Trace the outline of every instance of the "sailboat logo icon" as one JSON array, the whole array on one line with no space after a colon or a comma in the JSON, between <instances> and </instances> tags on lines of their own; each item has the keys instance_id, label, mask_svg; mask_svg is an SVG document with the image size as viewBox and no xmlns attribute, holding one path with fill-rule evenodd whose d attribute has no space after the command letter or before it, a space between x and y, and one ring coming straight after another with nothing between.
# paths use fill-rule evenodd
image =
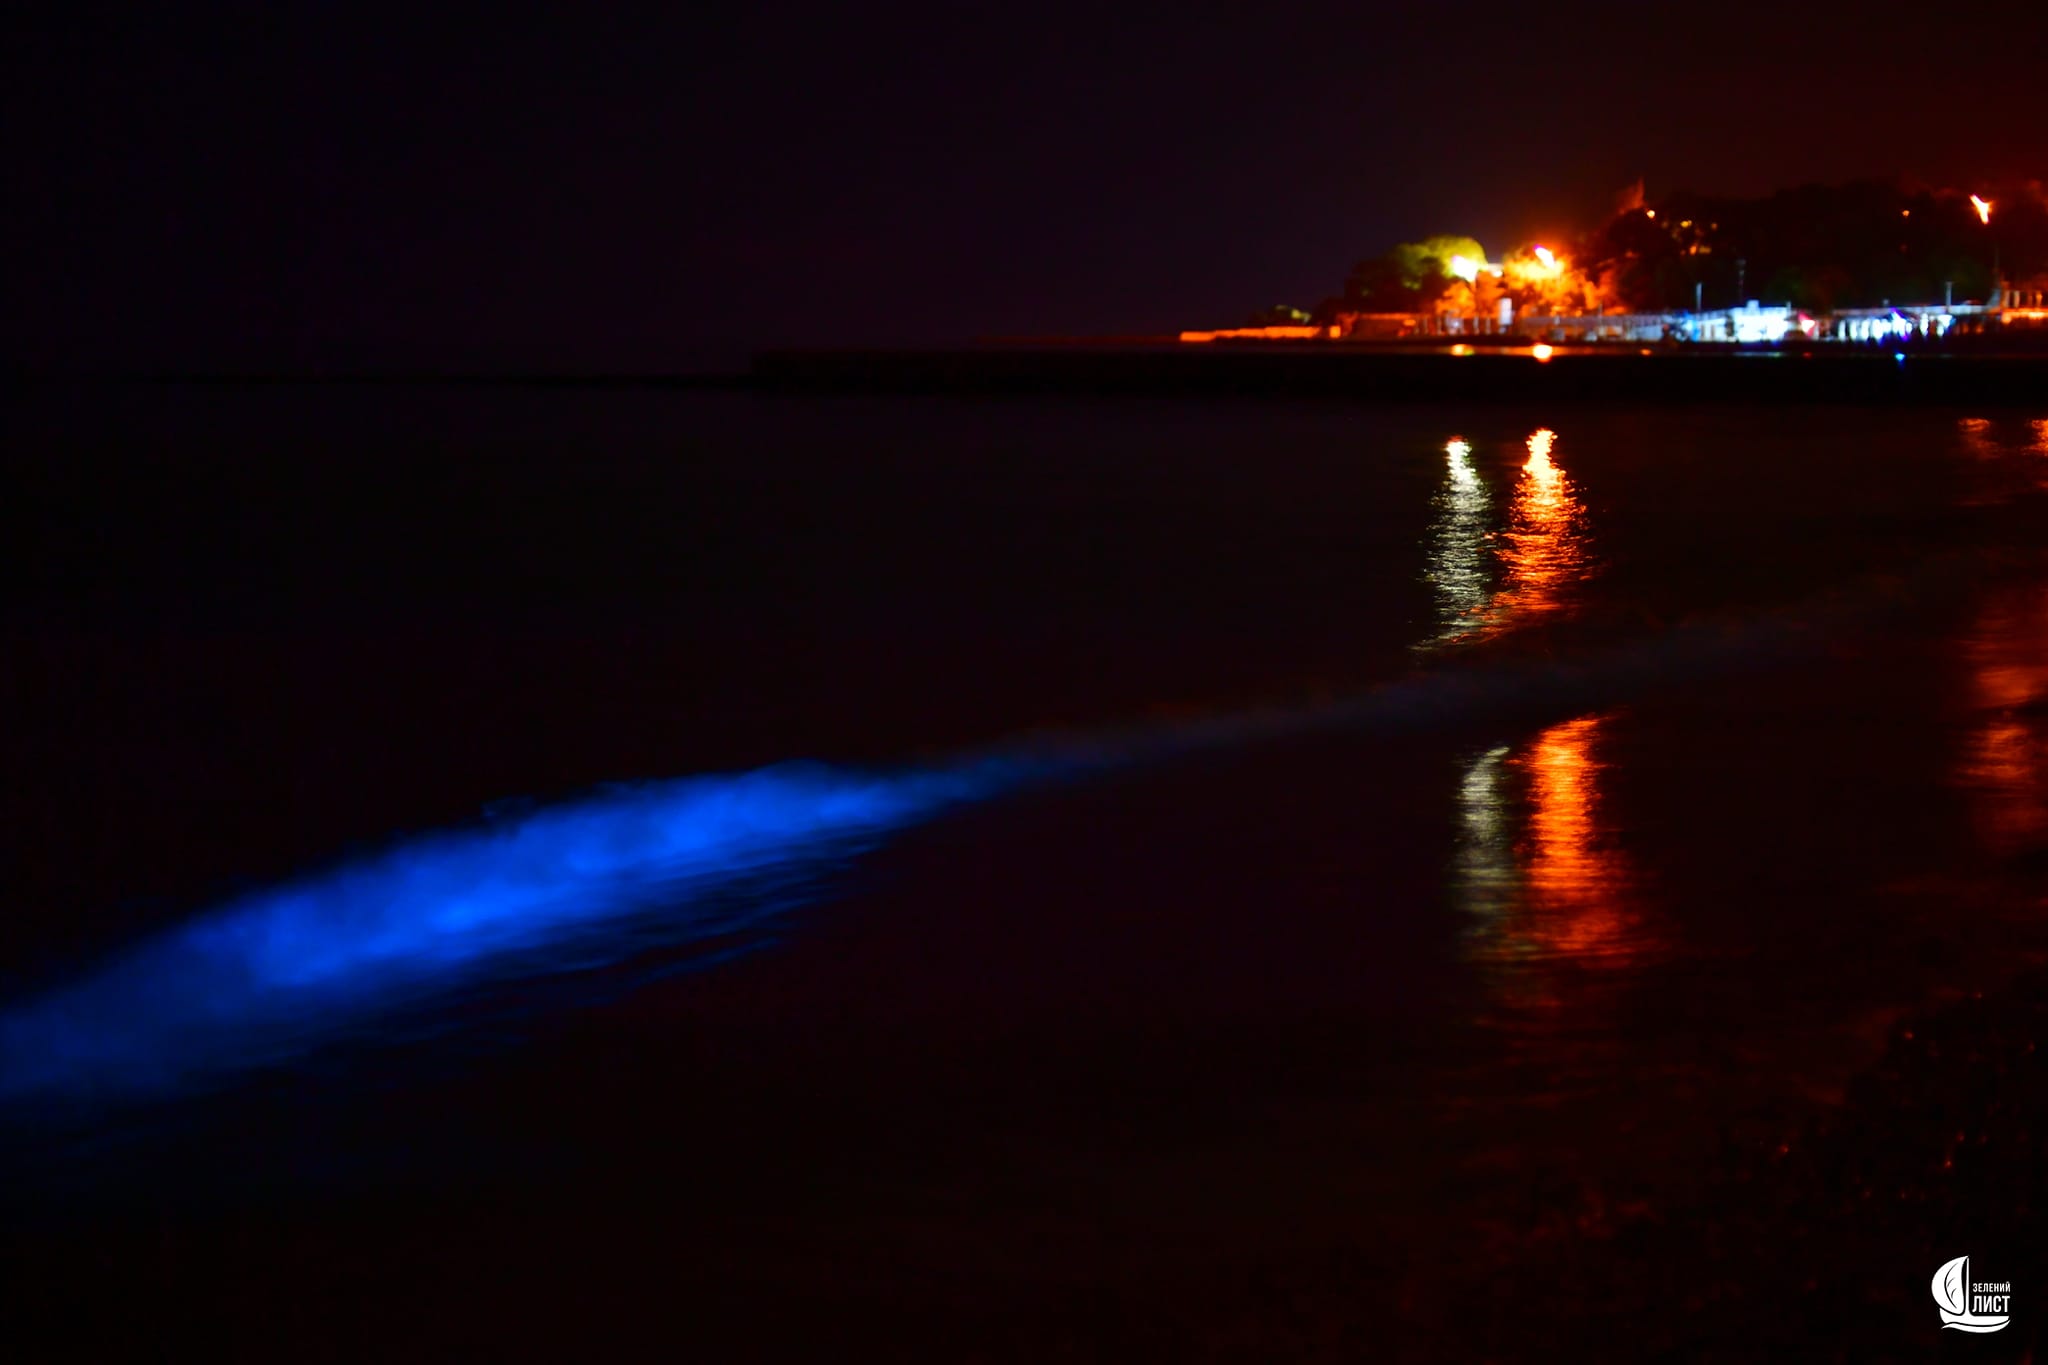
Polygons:
<instances>
[{"instance_id":1,"label":"sailboat logo icon","mask_svg":"<svg viewBox=\"0 0 2048 1365\"><path fill-rule=\"evenodd\" d=\"M1968 1255L1946 1262L1933 1276L1932 1292L1941 1313L1942 1326L1973 1333L1988 1333L2003 1329L2009 1322L2010 1282L1974 1282L1970 1280Z\"/></svg>"}]
</instances>

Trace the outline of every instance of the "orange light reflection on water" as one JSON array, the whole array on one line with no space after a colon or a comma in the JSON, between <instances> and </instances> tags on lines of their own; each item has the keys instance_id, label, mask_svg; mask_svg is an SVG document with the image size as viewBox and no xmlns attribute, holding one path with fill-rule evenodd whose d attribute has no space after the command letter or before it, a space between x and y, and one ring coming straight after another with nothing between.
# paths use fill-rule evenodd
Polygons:
<instances>
[{"instance_id":1,"label":"orange light reflection on water","mask_svg":"<svg viewBox=\"0 0 2048 1365\"><path fill-rule=\"evenodd\" d=\"M1956 432L1963 451L1984 467L1978 488L1968 499L1975 504L2008 502L2014 495L2048 489L2048 465L2038 457L2048 456L2048 419L2032 419L2021 424L2010 419L1993 420L1985 417L1967 417L1956 420Z\"/></svg>"},{"instance_id":2,"label":"orange light reflection on water","mask_svg":"<svg viewBox=\"0 0 2048 1365\"><path fill-rule=\"evenodd\" d=\"M1436 513L1427 544L1426 578L1437 589L1439 632L1424 649L1477 634L1497 632L1568 604L1573 587L1593 572L1582 504L1574 486L1552 456L1559 439L1554 431L1542 427L1526 438L1527 455L1508 506L1505 527L1494 530L1494 497L1473 460L1473 445L1460 436L1446 441L1445 481L1435 499Z\"/></svg>"},{"instance_id":3,"label":"orange light reflection on water","mask_svg":"<svg viewBox=\"0 0 2048 1365\"><path fill-rule=\"evenodd\" d=\"M1951 781L1967 795L1978 838L1986 851L1999 858L2025 852L2048 841L2048 583L1991 591L1959 644L1964 667L1968 721L1951 768ZM2048 419L2030 419L2022 428L2004 418L1967 417L1957 420L1957 430L1964 449L1988 466L1986 488L1975 501L2007 501L2015 490L2048 488Z\"/></svg>"},{"instance_id":4,"label":"orange light reflection on water","mask_svg":"<svg viewBox=\"0 0 2048 1365\"><path fill-rule=\"evenodd\" d=\"M1572 587L1589 576L1590 564L1583 505L1570 479L1553 459L1557 436L1546 427L1531 434L1527 441L1528 457L1515 493L1509 523L1497 545L1505 580L1489 612L1495 625L1507 625L1566 606Z\"/></svg>"},{"instance_id":5,"label":"orange light reflection on water","mask_svg":"<svg viewBox=\"0 0 2048 1365\"><path fill-rule=\"evenodd\" d=\"M1964 650L1969 668L1970 705L1976 719L1966 732L1954 766L1955 781L1970 794L1978 836L1988 851L2001 856L2023 852L2048 839L2048 702L2048 586L2035 585L2020 593L2005 593L1990 600L1975 621Z\"/></svg>"},{"instance_id":6,"label":"orange light reflection on water","mask_svg":"<svg viewBox=\"0 0 2048 1365\"><path fill-rule=\"evenodd\" d=\"M1574 1002L1585 971L1640 961L1665 949L1634 905L1635 872L1602 816L1602 744L1608 717L1595 713L1549 726L1524 743L1488 749L1467 763L1457 795L1462 835L1451 885L1472 920L1466 951L1504 1005L1551 1013ZM1444 615L1444 640L1479 630L1509 630L1570 606L1577 586L1596 571L1583 500L1560 460L1563 445L1555 431L1541 427L1529 435L1499 532L1485 533L1492 512L1468 442L1459 437L1446 445L1448 466L1431 547L1431 571Z\"/></svg>"},{"instance_id":7,"label":"orange light reflection on water","mask_svg":"<svg viewBox=\"0 0 2048 1365\"><path fill-rule=\"evenodd\" d=\"M1577 958L1608 957L1625 952L1626 920L1619 891L1628 879L1625 859L1604 840L1599 817L1600 792L1595 748L1602 717L1585 716L1545 729L1518 761L1528 777L1530 806L1523 863L1533 910L1525 931L1550 954Z\"/></svg>"},{"instance_id":8,"label":"orange light reflection on water","mask_svg":"<svg viewBox=\"0 0 2048 1365\"><path fill-rule=\"evenodd\" d=\"M1607 717L1589 714L1546 728L1523 747L1493 749L1473 759L1460 786L1459 804L1465 839L1453 881L1475 925L1467 937L1468 956L1486 975L1503 1004L1551 1012L1573 1002L1573 985L1588 970L1635 964L1663 950L1634 907L1635 872L1602 814L1600 742Z\"/></svg>"}]
</instances>

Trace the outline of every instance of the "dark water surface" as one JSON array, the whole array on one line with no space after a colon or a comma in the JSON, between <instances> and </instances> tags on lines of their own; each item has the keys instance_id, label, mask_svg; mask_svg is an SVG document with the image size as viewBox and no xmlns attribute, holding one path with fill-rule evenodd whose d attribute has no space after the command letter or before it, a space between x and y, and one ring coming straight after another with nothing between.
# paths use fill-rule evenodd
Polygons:
<instances>
[{"instance_id":1,"label":"dark water surface","mask_svg":"<svg viewBox=\"0 0 2048 1365\"><path fill-rule=\"evenodd\" d=\"M2000 984L2048 951L2048 583L2038 559L2048 420L1942 411L1412 408L1260 402L853 399L387 388L94 390L39 396L17 424L18 585L4 617L9 914L0 926L0 1075L22 1227L9 1260L56 1309L106 1291L243 1352L296 1338L343 1357L389 1342L585 1343L671 1321L676 1341L721 1357L794 1348L1129 1359L1150 1345L1286 1359L1306 1341L1421 1359L1457 1282L1689 1195L1693 1171L1726 1143L1765 1142L1838 1096L1904 1013ZM1234 1337L1245 1297L1331 1255L1301 1338ZM787 785L639 786L816 759Z\"/></svg>"}]
</instances>

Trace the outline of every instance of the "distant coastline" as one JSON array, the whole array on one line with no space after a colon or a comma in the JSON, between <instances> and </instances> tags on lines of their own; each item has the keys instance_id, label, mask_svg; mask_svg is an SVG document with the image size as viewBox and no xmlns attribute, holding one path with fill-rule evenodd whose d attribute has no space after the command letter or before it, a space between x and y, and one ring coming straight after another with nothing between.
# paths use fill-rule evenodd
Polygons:
<instances>
[{"instance_id":1,"label":"distant coastline","mask_svg":"<svg viewBox=\"0 0 2048 1365\"><path fill-rule=\"evenodd\" d=\"M1379 401L1840 403L1866 405L2048 407L2048 351L2022 348L1778 349L1536 345L1497 337L1492 344L1434 345L1269 341L1188 346L1159 341L1005 343L954 349L896 350L772 350L754 358L750 386L764 391L971 394L1279 395Z\"/></svg>"}]
</instances>

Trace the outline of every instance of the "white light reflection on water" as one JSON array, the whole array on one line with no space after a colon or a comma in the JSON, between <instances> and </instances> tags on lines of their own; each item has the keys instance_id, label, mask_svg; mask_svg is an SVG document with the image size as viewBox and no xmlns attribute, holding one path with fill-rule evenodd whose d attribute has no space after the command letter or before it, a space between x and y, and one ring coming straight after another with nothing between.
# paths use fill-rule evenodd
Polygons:
<instances>
[{"instance_id":1,"label":"white light reflection on water","mask_svg":"<svg viewBox=\"0 0 2048 1365\"><path fill-rule=\"evenodd\" d=\"M1526 438L1527 457L1513 492L1505 525L1496 529L1491 491L1472 461L1472 445L1460 437L1446 442L1446 478L1435 498L1436 516L1427 535L1425 576L1436 592L1439 630L1422 648L1428 649L1518 625L1570 605L1575 589L1595 572L1582 503L1570 478L1554 459L1557 433L1542 427Z\"/></svg>"},{"instance_id":2,"label":"white light reflection on water","mask_svg":"<svg viewBox=\"0 0 2048 1365\"><path fill-rule=\"evenodd\" d=\"M1510 807L1510 785L1506 762L1512 747L1503 745L1482 751L1470 761L1461 778L1457 802L1461 831L1453 879L1465 907L1474 917L1473 937L1497 933L1503 917L1519 895L1520 875L1514 859L1514 813Z\"/></svg>"},{"instance_id":3,"label":"white light reflection on water","mask_svg":"<svg viewBox=\"0 0 2048 1365\"><path fill-rule=\"evenodd\" d=\"M1563 1003L1562 970L1635 961L1657 949L1634 906L1634 872L1601 818L1599 741L1606 717L1586 714L1549 727L1524 744L1486 748L1471 757L1461 775L1457 799L1461 836L1450 881L1453 895L1471 920L1465 939L1468 958L1488 973L1505 1003L1547 1009ZM1428 547L1430 580L1437 587L1440 612L1438 644L1516 627L1570 606L1580 585L1597 571L1582 498L1557 458L1558 434L1542 427L1530 435L1504 528L1494 531L1490 498L1462 439L1447 444L1448 466Z\"/></svg>"},{"instance_id":4,"label":"white light reflection on water","mask_svg":"<svg viewBox=\"0 0 2048 1365\"><path fill-rule=\"evenodd\" d=\"M1446 443L1446 482L1435 498L1437 514L1428 537L1426 577L1436 591L1440 630L1431 644L1443 644L1481 630L1493 585L1491 499L1488 487L1471 462L1471 446L1461 438Z\"/></svg>"}]
</instances>

